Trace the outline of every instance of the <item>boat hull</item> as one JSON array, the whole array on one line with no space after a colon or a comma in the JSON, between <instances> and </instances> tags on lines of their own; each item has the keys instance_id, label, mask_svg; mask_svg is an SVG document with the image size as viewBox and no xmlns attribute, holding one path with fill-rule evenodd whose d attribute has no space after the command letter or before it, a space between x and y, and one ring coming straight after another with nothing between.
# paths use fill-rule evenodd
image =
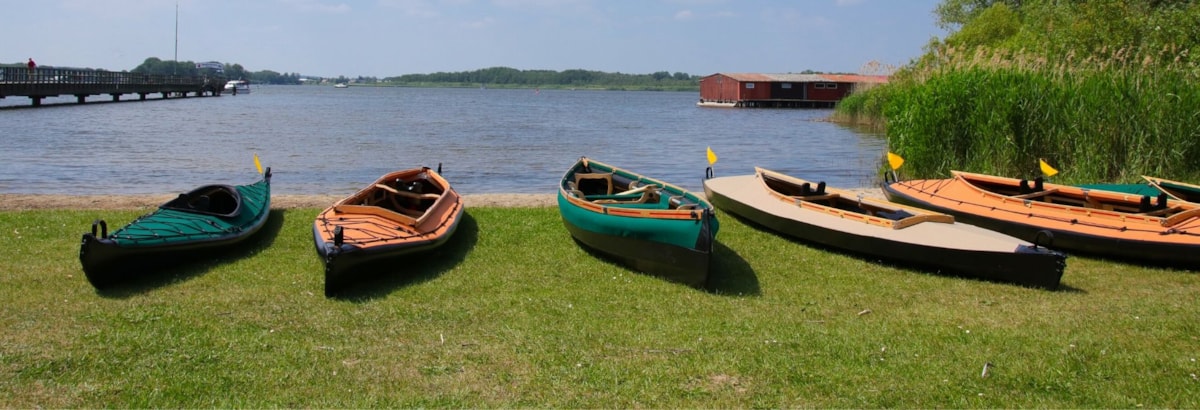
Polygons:
<instances>
[{"instance_id":1,"label":"boat hull","mask_svg":"<svg viewBox=\"0 0 1200 410\"><path fill-rule=\"evenodd\" d=\"M251 92L251 89L249 83L245 81L238 81L230 81L225 84L223 88L224 92L228 93L237 94L247 94Z\"/></svg>"},{"instance_id":2,"label":"boat hull","mask_svg":"<svg viewBox=\"0 0 1200 410\"><path fill-rule=\"evenodd\" d=\"M385 264L397 262L407 256L426 257L426 253L441 246L449 240L457 229L464 212L462 199L452 187L437 173L427 168L418 168L389 173L367 187L324 210L314 221L312 232L316 251L324 266L325 296L333 296L351 284L382 275L402 271L402 263L394 264L395 268ZM380 185L394 186L399 185L417 186L414 182L423 187L402 197L415 201L408 204L422 213L409 216L403 214L404 204L393 202L389 199L369 206L363 204L378 199L389 198L389 191L399 196L395 189L388 190Z\"/></svg>"},{"instance_id":3,"label":"boat hull","mask_svg":"<svg viewBox=\"0 0 1200 410\"><path fill-rule=\"evenodd\" d=\"M781 201L768 193L755 175L716 178L705 181L705 191L712 203L721 210L740 217L758 226L806 243L859 256L920 268L942 274L1016 284L1047 289L1058 289L1065 266L1066 256L1058 252L962 223L925 222L900 229L872 225L842 217L814 211Z\"/></svg>"},{"instance_id":4,"label":"boat hull","mask_svg":"<svg viewBox=\"0 0 1200 410\"><path fill-rule=\"evenodd\" d=\"M1200 230L1200 220L1185 221L1173 227L1161 226L1162 219L1107 210L1048 205L1040 202L1007 199L1003 201L992 195L985 195L956 179L941 180L916 180L885 183L882 189L889 200L953 215L959 221L989 229L1029 241L1041 241L1064 251L1109 259L1125 260L1149 265L1200 269L1200 238L1187 234L1189 230ZM1098 195L1104 192L1091 191Z\"/></svg>"},{"instance_id":5,"label":"boat hull","mask_svg":"<svg viewBox=\"0 0 1200 410\"><path fill-rule=\"evenodd\" d=\"M711 257L711 242L698 226L700 222L682 221L639 221L627 217L598 215L575 206L560 195L559 205L565 226L573 238L586 247L635 270L675 282L698 288L706 287ZM677 238L691 238L693 243L689 246L676 245Z\"/></svg>"},{"instance_id":6,"label":"boat hull","mask_svg":"<svg viewBox=\"0 0 1200 410\"><path fill-rule=\"evenodd\" d=\"M239 186L226 186L214 185L201 187L165 204L154 212L143 216L108 235L106 224L102 221L94 222L92 232L83 234L79 254L82 267L89 282L98 290L121 282L151 274L161 269L213 256L215 252L226 250L250 238L264 226L269 217L270 205L270 169L261 180L254 184ZM226 200L222 207L236 210L236 214L209 212L172 205L186 203L206 193L231 192L237 192Z\"/></svg>"},{"instance_id":7,"label":"boat hull","mask_svg":"<svg viewBox=\"0 0 1200 410\"><path fill-rule=\"evenodd\" d=\"M565 175L558 194L558 205L565 227L577 243L594 252L637 271L693 287L702 288L707 287L714 239L719 226L709 203L696 195L676 186L585 158L573 166ZM576 173L593 175L601 174L610 175L611 186L597 195L589 195L580 189L572 189ZM605 195L613 192L613 186L618 186L617 190L626 190L631 183L656 187L655 199L648 202L625 203L618 199L622 195Z\"/></svg>"},{"instance_id":8,"label":"boat hull","mask_svg":"<svg viewBox=\"0 0 1200 410\"><path fill-rule=\"evenodd\" d=\"M325 283L324 288L327 296L332 296L353 284L374 278L386 273L384 263L391 261L397 261L407 256L418 255L431 251L441 246L450 239L460 220L462 211L461 206L458 214L454 216L446 234L432 237L427 239L396 244L371 247L362 247L344 244L339 247L323 240L319 227L314 225L313 234L316 250L325 267L324 271ZM398 264L393 271L399 270L404 264Z\"/></svg>"}]
</instances>

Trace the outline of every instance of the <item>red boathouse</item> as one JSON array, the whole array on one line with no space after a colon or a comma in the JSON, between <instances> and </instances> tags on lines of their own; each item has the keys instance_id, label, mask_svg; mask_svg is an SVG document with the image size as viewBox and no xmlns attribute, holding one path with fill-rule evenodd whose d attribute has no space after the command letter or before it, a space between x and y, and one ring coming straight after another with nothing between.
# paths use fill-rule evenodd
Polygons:
<instances>
[{"instance_id":1,"label":"red boathouse","mask_svg":"<svg viewBox=\"0 0 1200 410\"><path fill-rule=\"evenodd\" d=\"M872 75L819 74L768 74L746 73L718 73L704 77L700 81L700 106L721 107L807 108L832 108L836 103L859 87L867 87L887 82L888 76Z\"/></svg>"}]
</instances>

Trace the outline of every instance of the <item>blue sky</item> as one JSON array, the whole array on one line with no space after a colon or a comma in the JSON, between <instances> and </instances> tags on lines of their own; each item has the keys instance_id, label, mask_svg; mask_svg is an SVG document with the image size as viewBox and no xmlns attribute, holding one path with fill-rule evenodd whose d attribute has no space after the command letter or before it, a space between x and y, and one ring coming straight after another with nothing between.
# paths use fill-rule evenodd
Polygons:
<instances>
[{"instance_id":1,"label":"blue sky","mask_svg":"<svg viewBox=\"0 0 1200 410\"><path fill-rule=\"evenodd\" d=\"M464 71L497 66L554 70L579 69L640 74L662 71L706 75L718 72L786 73L803 71L858 72L870 61L898 67L918 56L931 38L946 36L934 23L932 11L938 0L340 0L0 0L0 23L6 38L0 45L0 63L22 62L31 57L43 65L129 70L149 57L172 60L176 51L175 21L178 4L178 59L184 61L216 61L241 64L250 71L269 70L318 76L396 76L401 74Z\"/></svg>"}]
</instances>

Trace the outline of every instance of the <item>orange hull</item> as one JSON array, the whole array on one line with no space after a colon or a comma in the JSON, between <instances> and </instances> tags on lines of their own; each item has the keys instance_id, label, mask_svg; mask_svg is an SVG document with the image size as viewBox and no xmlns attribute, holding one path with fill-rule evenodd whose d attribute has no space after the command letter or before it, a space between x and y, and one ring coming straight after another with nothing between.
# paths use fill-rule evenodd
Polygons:
<instances>
[{"instance_id":1,"label":"orange hull","mask_svg":"<svg viewBox=\"0 0 1200 410\"><path fill-rule=\"evenodd\" d=\"M955 215L961 221L1002 232L1023 239L1066 250L1102 256L1193 268L1200 266L1200 205L1182 201L1167 200L1162 202L1136 195L1088 189L1064 185L1038 183L1033 187L1027 187L1027 182L1016 179L955 171L950 179L903 181L885 184L884 191L889 199Z\"/></svg>"},{"instance_id":2,"label":"orange hull","mask_svg":"<svg viewBox=\"0 0 1200 410\"><path fill-rule=\"evenodd\" d=\"M428 168L418 168L389 173L365 188L325 209L315 219L313 231L315 245L326 266L326 294L330 295L345 284L370 273L365 265L370 262L432 249L442 244L453 234L463 214L463 203L461 198L439 174Z\"/></svg>"}]
</instances>

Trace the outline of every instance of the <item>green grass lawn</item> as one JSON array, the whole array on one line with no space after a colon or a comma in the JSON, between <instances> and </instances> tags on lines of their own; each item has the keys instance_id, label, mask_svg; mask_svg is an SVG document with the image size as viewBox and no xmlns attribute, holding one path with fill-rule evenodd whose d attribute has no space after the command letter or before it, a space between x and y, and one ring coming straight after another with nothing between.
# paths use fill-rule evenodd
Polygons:
<instances>
[{"instance_id":1,"label":"green grass lawn","mask_svg":"<svg viewBox=\"0 0 1200 410\"><path fill-rule=\"evenodd\" d=\"M1156 269L1080 257L1070 258L1060 292L928 274L816 249L758 230L722 213L710 291L697 290L630 271L590 255L571 240L554 208L471 208L454 239L427 258L405 258L381 269L380 280L365 283L339 298L324 298L322 267L312 246L311 225L317 209L276 210L254 243L219 260L172 269L124 287L98 293L86 281L78 261L79 238L95 218L104 218L115 229L138 215L138 211L50 211L0 212L0 327L0 408L53 407L407 407L728 408L733 407L1200 408L1200 276L1193 272Z\"/></svg>"}]
</instances>

